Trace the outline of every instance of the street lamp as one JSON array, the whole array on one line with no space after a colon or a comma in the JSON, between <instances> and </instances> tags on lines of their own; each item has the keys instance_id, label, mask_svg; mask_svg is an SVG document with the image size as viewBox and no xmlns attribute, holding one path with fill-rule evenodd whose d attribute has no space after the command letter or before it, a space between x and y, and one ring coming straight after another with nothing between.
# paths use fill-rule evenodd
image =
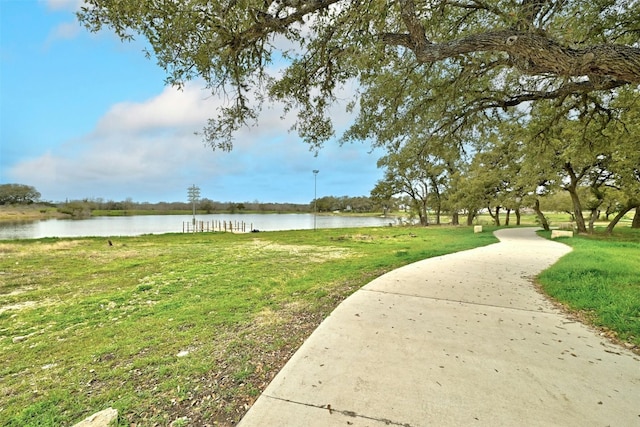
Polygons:
<instances>
[{"instance_id":1,"label":"street lamp","mask_svg":"<svg viewBox=\"0 0 640 427\"><path fill-rule=\"evenodd\" d=\"M320 170L313 170L314 178L314 232L316 229L317 207L317 175L319 171Z\"/></svg>"}]
</instances>

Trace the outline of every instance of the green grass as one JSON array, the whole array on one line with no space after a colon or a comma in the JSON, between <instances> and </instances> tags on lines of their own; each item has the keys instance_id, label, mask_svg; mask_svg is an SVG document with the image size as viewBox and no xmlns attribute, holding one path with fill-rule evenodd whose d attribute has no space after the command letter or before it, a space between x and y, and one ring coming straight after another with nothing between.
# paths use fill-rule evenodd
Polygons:
<instances>
[{"instance_id":1,"label":"green grass","mask_svg":"<svg viewBox=\"0 0 640 427\"><path fill-rule=\"evenodd\" d=\"M382 273L413 261L496 242L491 233L473 234L469 228L388 228L376 228L296 231L243 234L214 233L154 235L112 239L114 246L108 246L106 238L48 239L0 243L0 426L49 426L70 425L95 412L110 406L119 410L119 425L165 425L188 416L190 425L233 425L318 323L344 298Z\"/></svg>"},{"instance_id":2,"label":"green grass","mask_svg":"<svg viewBox=\"0 0 640 427\"><path fill-rule=\"evenodd\" d=\"M539 276L539 282L546 293L566 305L571 309L582 313L595 325L609 330L620 339L640 346L640 231L627 228L617 228L612 237L599 233L589 236L580 235L570 239L562 239L562 242L571 245L574 250Z\"/></svg>"}]
</instances>

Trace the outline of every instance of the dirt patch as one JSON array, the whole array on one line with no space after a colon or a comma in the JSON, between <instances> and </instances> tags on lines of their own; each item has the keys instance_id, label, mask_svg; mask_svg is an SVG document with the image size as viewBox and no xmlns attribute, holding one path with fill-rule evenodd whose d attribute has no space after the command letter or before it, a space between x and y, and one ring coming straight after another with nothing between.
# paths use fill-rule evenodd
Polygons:
<instances>
[{"instance_id":1,"label":"dirt patch","mask_svg":"<svg viewBox=\"0 0 640 427\"><path fill-rule=\"evenodd\" d=\"M232 426L236 425L275 376L298 348L324 318L323 314L298 311L298 307L290 307L279 313L274 313L267 310L260 314L258 321L244 329L236 331L238 337L233 349L221 352L216 363L218 368L195 380L194 387L184 400L172 402L171 417L175 419L184 418L189 420L188 425L205 425ZM286 342L287 344L274 346L274 342Z\"/></svg>"},{"instance_id":2,"label":"dirt patch","mask_svg":"<svg viewBox=\"0 0 640 427\"><path fill-rule=\"evenodd\" d=\"M1 314L7 311L13 310L18 311L27 308L32 308L37 307L38 303L34 301L26 301L18 303L5 305L4 306L0 306L0 314Z\"/></svg>"}]
</instances>

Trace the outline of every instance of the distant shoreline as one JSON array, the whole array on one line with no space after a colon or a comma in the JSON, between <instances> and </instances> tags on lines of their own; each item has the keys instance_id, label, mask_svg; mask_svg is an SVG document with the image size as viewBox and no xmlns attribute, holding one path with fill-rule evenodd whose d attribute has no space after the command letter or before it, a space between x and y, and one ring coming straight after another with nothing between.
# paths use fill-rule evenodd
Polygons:
<instances>
[{"instance_id":1,"label":"distant shoreline","mask_svg":"<svg viewBox=\"0 0 640 427\"><path fill-rule=\"evenodd\" d=\"M38 204L31 205L22 205L0 206L0 222L13 222L34 221L52 219L72 219L71 215L61 212L55 207ZM157 210L151 209L145 210L133 209L131 210L93 210L90 217L119 216L169 215L192 215L192 210ZM303 213L299 211L263 211L245 210L233 212L226 210L218 210L210 212L203 210L196 210L196 215L215 214L280 214ZM381 212L371 213L347 213L325 212L318 212L317 216L380 216ZM77 219L84 219L89 218L85 216Z\"/></svg>"},{"instance_id":2,"label":"distant shoreline","mask_svg":"<svg viewBox=\"0 0 640 427\"><path fill-rule=\"evenodd\" d=\"M13 222L32 221L58 218L59 219L70 218L70 215L65 214L58 212L57 208L38 204L31 205L22 205L0 206L0 222Z\"/></svg>"}]
</instances>

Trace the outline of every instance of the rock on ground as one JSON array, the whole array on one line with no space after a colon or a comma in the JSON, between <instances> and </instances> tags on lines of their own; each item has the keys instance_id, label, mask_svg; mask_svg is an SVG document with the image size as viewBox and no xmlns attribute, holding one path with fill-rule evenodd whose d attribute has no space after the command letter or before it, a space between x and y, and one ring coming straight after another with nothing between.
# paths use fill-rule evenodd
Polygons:
<instances>
[{"instance_id":1,"label":"rock on ground","mask_svg":"<svg viewBox=\"0 0 640 427\"><path fill-rule=\"evenodd\" d=\"M112 420L116 420L119 412L115 409L111 408L107 408L88 417L73 426L74 427L108 427Z\"/></svg>"}]
</instances>

